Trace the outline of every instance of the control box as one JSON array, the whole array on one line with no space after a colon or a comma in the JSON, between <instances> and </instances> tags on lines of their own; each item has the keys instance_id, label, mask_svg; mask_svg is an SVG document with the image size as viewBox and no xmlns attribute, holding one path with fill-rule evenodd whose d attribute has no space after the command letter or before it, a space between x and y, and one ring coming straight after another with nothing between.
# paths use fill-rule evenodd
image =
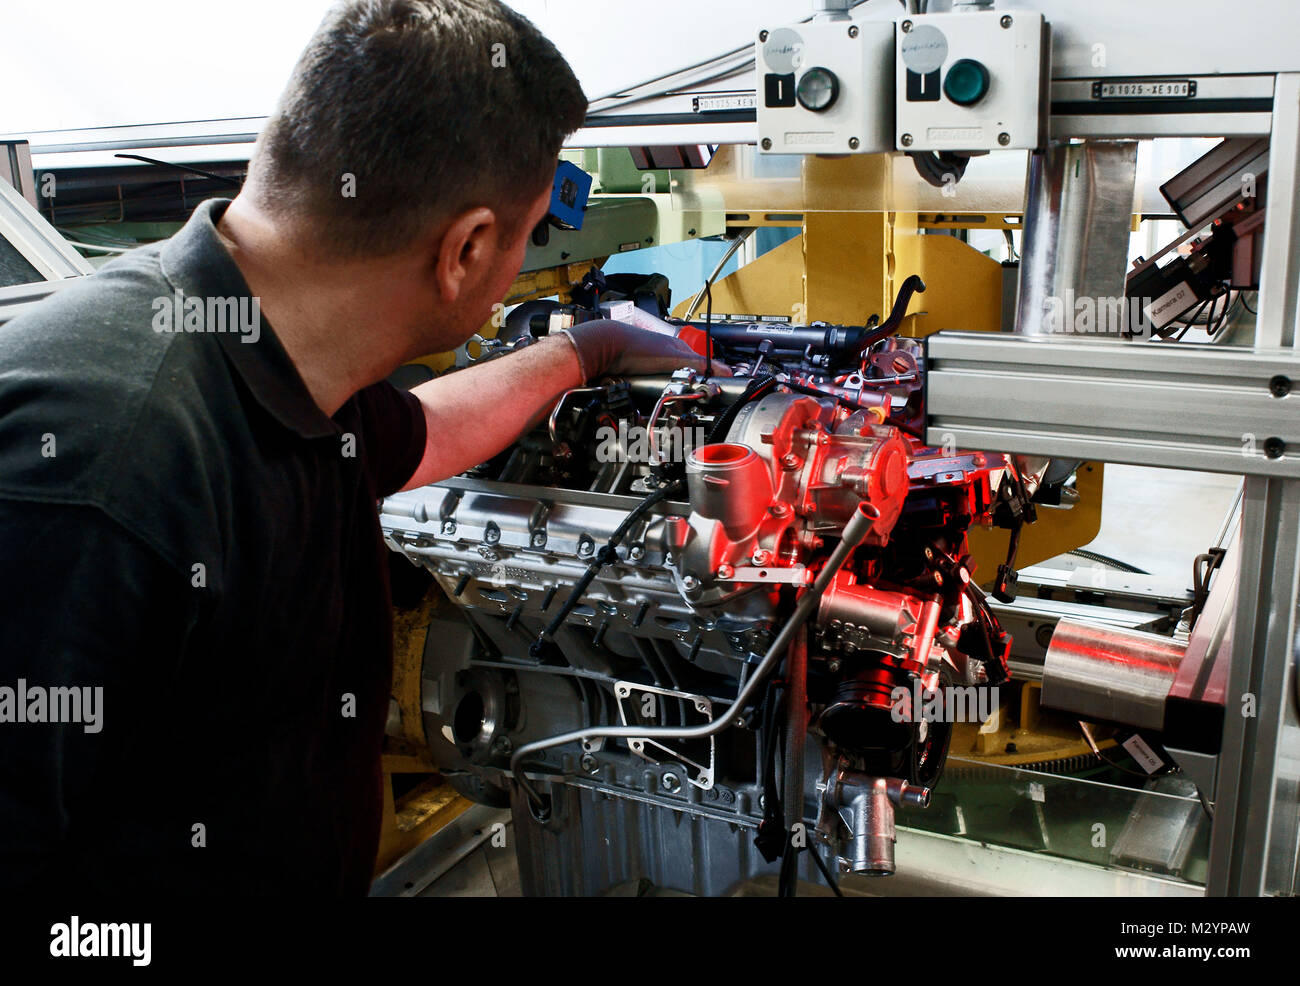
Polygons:
<instances>
[{"instance_id":1,"label":"control box","mask_svg":"<svg viewBox=\"0 0 1300 986\"><path fill-rule=\"evenodd\" d=\"M1040 149L1047 139L1050 31L1042 15L1018 9L905 16L897 19L895 72L896 150L978 152L1002 149Z\"/></svg>"},{"instance_id":2,"label":"control box","mask_svg":"<svg viewBox=\"0 0 1300 986\"><path fill-rule=\"evenodd\" d=\"M894 149L894 101L890 82L894 74L894 23L886 21L827 20L758 31L756 49L756 93L760 153L812 154L881 153Z\"/></svg>"}]
</instances>

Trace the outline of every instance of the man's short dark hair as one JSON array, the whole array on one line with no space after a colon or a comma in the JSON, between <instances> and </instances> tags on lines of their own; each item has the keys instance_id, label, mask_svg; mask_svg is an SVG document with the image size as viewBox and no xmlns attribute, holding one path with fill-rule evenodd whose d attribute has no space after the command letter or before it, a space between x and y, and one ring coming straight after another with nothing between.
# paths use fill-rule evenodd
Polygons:
<instances>
[{"instance_id":1,"label":"man's short dark hair","mask_svg":"<svg viewBox=\"0 0 1300 986\"><path fill-rule=\"evenodd\" d=\"M532 23L497 0L349 0L332 9L304 51L249 164L261 207L306 226L316 243L334 255L386 255L408 246L418 234L468 208L484 205L495 209L508 227L517 227L522 209L538 197L552 177L563 140L582 124L588 103L566 60Z\"/></svg>"}]
</instances>

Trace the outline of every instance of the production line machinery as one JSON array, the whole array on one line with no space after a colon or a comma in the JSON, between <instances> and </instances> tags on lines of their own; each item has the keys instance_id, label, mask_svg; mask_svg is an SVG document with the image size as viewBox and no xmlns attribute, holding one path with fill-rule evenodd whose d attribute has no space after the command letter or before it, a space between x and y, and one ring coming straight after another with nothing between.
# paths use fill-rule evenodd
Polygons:
<instances>
[{"instance_id":1,"label":"production line machinery","mask_svg":"<svg viewBox=\"0 0 1300 986\"><path fill-rule=\"evenodd\" d=\"M1278 266L1294 216L1295 165L1282 154L1300 131L1295 70L1230 79L1204 71L1194 46L1150 72L1106 18L1089 75L1078 17L1055 2L904 4L904 13L855 15L851 3L824 0L799 24L762 26L755 34L750 131L725 71L693 93L694 121L651 112L644 93L603 101L576 146L612 145L624 124L640 144L675 144L686 169L705 169L714 150L699 133L755 143L725 177L684 181L683 203L787 201L760 177L764 157L806 155L800 188L811 211L836 207L819 178L833 157L893 153L945 199L984 155L1015 147L1030 151L1019 272L1013 334L922 329L921 279L899 269L895 310L857 325L763 317L679 318L585 282L574 298L522 305L484 348L490 359L574 319L619 316L690 341L702 358L669 377L600 381L562 396L546 425L466 475L387 499L380 513L389 545L439 584L420 673L420 728L433 762L475 801L511 807L526 893L593 893L631 879L708 895L772 873L782 894L797 883L895 872L896 826L937 834L918 852L980 870L963 841L1071 856L1054 838L1071 825L1123 831L1085 859L1101 877L1067 873L1099 892L1124 892L1119 867L1156 877L1139 892L1294 892L1297 822L1287 756L1296 739L1290 661L1297 583L1292 407L1295 271ZM1016 569L1025 525L1059 523L1096 463L1108 461L1244 473L1244 489L1220 537L1196 562L1195 589L1148 596L1129 588L1089 590ZM1160 190L1189 232L1127 271L1137 137L1186 135L1228 138ZM1190 347L1180 340L1202 325L1210 343L1253 289L1263 305L1253 346ZM1006 557L974 565L972 537L986 529L1008 531ZM855 209L907 209L897 181ZM1074 300L1121 313L1118 322L1080 321ZM654 169L665 148L640 146L640 167ZM941 304L945 330L998 326L965 323ZM712 375L704 352L729 366L730 376ZM1028 865L1002 854L997 873ZM1133 422L1097 409L1131 408ZM671 109L682 92L654 97Z\"/></svg>"}]
</instances>

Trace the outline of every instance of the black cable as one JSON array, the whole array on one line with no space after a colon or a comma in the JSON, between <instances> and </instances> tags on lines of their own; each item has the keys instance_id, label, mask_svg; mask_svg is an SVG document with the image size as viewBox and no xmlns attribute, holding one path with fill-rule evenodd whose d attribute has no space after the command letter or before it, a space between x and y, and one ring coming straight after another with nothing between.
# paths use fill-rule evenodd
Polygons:
<instances>
[{"instance_id":1,"label":"black cable","mask_svg":"<svg viewBox=\"0 0 1300 986\"><path fill-rule=\"evenodd\" d=\"M914 274L908 276L903 283L887 318L880 326L865 335L859 349L859 355L866 352L871 346L885 338L893 335L900 329L913 295L917 293L924 293L926 289L925 282L918 276Z\"/></svg>"},{"instance_id":2,"label":"black cable","mask_svg":"<svg viewBox=\"0 0 1300 986\"><path fill-rule=\"evenodd\" d=\"M830 888L836 897L841 897L845 896L839 888L837 883L819 852L813 847L809 847L809 851L816 865Z\"/></svg>"},{"instance_id":3,"label":"black cable","mask_svg":"<svg viewBox=\"0 0 1300 986\"><path fill-rule=\"evenodd\" d=\"M787 834L784 852L778 878L778 897L797 897L797 876L798 872L797 861L800 850L793 846L795 830L791 829Z\"/></svg>"},{"instance_id":4,"label":"black cable","mask_svg":"<svg viewBox=\"0 0 1300 986\"><path fill-rule=\"evenodd\" d=\"M1246 309L1248 311L1253 315L1258 315L1258 312L1250 306L1248 302L1245 301L1244 294L1244 289L1239 295L1241 302Z\"/></svg>"},{"instance_id":5,"label":"black cable","mask_svg":"<svg viewBox=\"0 0 1300 986\"><path fill-rule=\"evenodd\" d=\"M1225 301L1223 311L1216 321L1211 327L1207 328L1207 335L1212 338L1221 330L1226 323L1229 316L1236 305L1241 299L1240 291L1238 292L1236 301L1232 301L1231 296L1231 291L1225 293Z\"/></svg>"},{"instance_id":6,"label":"black cable","mask_svg":"<svg viewBox=\"0 0 1300 986\"><path fill-rule=\"evenodd\" d=\"M183 165L134 154L120 153L113 155L118 158L137 160L141 162L185 172L232 185L238 188L242 187L242 182L227 176L223 176L187 165Z\"/></svg>"},{"instance_id":7,"label":"black cable","mask_svg":"<svg viewBox=\"0 0 1300 986\"><path fill-rule=\"evenodd\" d=\"M616 548L635 523L656 504L677 490L682 485L680 480L673 480L649 494L631 511L611 536L606 545L601 548L582 576L571 591L562 607L530 648L530 655L537 659L543 655L545 643L552 638L579 603L583 595L602 567L617 560Z\"/></svg>"},{"instance_id":8,"label":"black cable","mask_svg":"<svg viewBox=\"0 0 1300 986\"><path fill-rule=\"evenodd\" d=\"M768 375L754 378L747 386L744 392L717 417L707 437L707 444L714 444L725 441L728 432L742 408L752 400L765 395L775 387L777 382L774 376Z\"/></svg>"},{"instance_id":9,"label":"black cable","mask_svg":"<svg viewBox=\"0 0 1300 986\"><path fill-rule=\"evenodd\" d=\"M705 330L706 337L705 358L705 375L709 377L712 373L712 358L713 348L711 330L712 301L711 292L711 281L707 281L705 286L706 296L706 307Z\"/></svg>"},{"instance_id":10,"label":"black cable","mask_svg":"<svg viewBox=\"0 0 1300 986\"><path fill-rule=\"evenodd\" d=\"M1196 309L1191 318L1186 320L1178 319L1173 320L1169 325L1182 325L1186 327L1184 332L1192 327L1200 316L1202 312L1211 299L1207 298ZM1166 329L1158 330L1157 334L1162 338L1169 338L1173 333L1167 330L1167 326ZM1177 338L1181 338L1180 334Z\"/></svg>"},{"instance_id":11,"label":"black cable","mask_svg":"<svg viewBox=\"0 0 1300 986\"><path fill-rule=\"evenodd\" d=\"M1075 548L1066 553L1106 565L1127 574L1150 575L1149 572L1106 555L1081 548Z\"/></svg>"},{"instance_id":12,"label":"black cable","mask_svg":"<svg viewBox=\"0 0 1300 986\"><path fill-rule=\"evenodd\" d=\"M919 175L928 183L935 187L942 188L950 183L954 184L962 179L970 160L969 156L950 152L908 152Z\"/></svg>"},{"instance_id":13,"label":"black cable","mask_svg":"<svg viewBox=\"0 0 1300 986\"><path fill-rule=\"evenodd\" d=\"M776 781L777 750L781 731L782 711L784 704L784 688L780 679L773 677L766 683L759 723L761 737L758 769L760 773L759 780L763 788L763 817L753 842L766 861L770 863L787 854L788 834L784 828L784 814L780 787Z\"/></svg>"},{"instance_id":14,"label":"black cable","mask_svg":"<svg viewBox=\"0 0 1300 986\"><path fill-rule=\"evenodd\" d=\"M1102 753L1101 749L1084 722L1080 720L1078 724L1082 734L1093 753L1102 763L1124 773L1140 777L1144 780L1149 780L1151 776L1143 772L1135 771L1113 761Z\"/></svg>"}]
</instances>

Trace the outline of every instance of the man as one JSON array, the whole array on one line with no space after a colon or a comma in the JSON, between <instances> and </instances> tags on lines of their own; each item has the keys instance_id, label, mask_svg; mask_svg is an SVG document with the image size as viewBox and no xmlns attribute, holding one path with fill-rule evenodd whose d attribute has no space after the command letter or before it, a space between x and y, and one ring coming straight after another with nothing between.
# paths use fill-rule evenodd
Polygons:
<instances>
[{"instance_id":1,"label":"man","mask_svg":"<svg viewBox=\"0 0 1300 986\"><path fill-rule=\"evenodd\" d=\"M310 43L261 137L239 196L205 202L172 240L130 253L0 330L0 887L97 892L363 894L370 883L381 814L380 744L389 702L391 647L386 562L374 507L381 496L457 473L505 449L563 391L604 373L665 372L693 361L683 344L612 322L595 322L403 394L382 380L407 359L455 347L486 321L520 268L530 230L545 216L560 142L582 123L587 102L566 62L530 23L494 0L354 0L332 11Z\"/></svg>"}]
</instances>

